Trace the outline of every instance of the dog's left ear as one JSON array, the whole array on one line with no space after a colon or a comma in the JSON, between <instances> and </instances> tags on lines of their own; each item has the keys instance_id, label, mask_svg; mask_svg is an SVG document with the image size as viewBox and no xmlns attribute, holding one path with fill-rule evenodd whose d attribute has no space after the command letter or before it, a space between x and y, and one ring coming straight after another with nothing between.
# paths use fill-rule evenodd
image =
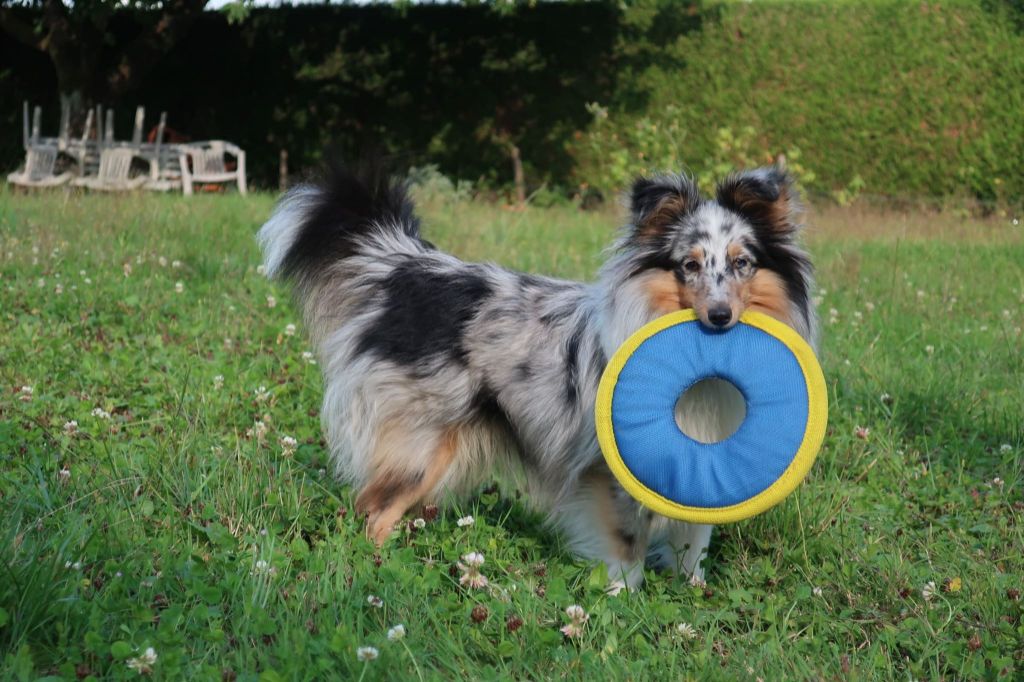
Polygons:
<instances>
[{"instance_id":1,"label":"dog's left ear","mask_svg":"<svg viewBox=\"0 0 1024 682\"><path fill-rule=\"evenodd\" d=\"M749 220L756 227L767 229L780 235L788 235L798 231L802 205L791 175L774 165L731 175L718 185L716 197L719 204Z\"/></svg>"}]
</instances>

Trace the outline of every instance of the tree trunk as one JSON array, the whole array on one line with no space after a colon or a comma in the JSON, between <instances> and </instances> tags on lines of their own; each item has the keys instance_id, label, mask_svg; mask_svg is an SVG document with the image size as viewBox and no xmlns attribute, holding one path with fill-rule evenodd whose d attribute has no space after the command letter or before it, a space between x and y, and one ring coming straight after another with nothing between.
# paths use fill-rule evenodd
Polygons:
<instances>
[{"instance_id":1,"label":"tree trunk","mask_svg":"<svg viewBox=\"0 0 1024 682\"><path fill-rule=\"evenodd\" d=\"M509 142L509 149L513 167L515 192L516 196L517 207L521 209L526 207L526 194L525 179L520 150L516 144Z\"/></svg>"}]
</instances>

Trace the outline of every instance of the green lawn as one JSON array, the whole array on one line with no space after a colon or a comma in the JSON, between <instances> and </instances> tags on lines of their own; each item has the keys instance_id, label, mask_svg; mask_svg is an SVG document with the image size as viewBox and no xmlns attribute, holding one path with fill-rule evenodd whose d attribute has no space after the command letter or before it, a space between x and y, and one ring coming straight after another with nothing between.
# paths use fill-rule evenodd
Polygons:
<instances>
[{"instance_id":1,"label":"green lawn","mask_svg":"<svg viewBox=\"0 0 1024 682\"><path fill-rule=\"evenodd\" d=\"M601 571L573 559L515 497L486 492L393 539L379 554L363 539L350 492L331 481L319 432L320 370L302 356L309 349L286 291L260 277L254 233L273 205L271 196L128 197L18 196L0 190L0 679L136 678L152 646L151 675L160 679L606 679L1020 679L1024 674L1024 333L1024 229L1007 219L977 222L948 215L931 216L823 211L811 243L819 270L823 341L822 361L832 400L829 434L808 482L782 505L757 518L717 530L704 589L651 573L640 593L605 596ZM461 256L571 277L591 277L615 226L616 216L555 209L514 212L491 206L464 204L427 210L429 236ZM483 553L490 590L465 591L453 563L471 550ZM582 637L570 641L559 632L571 603L590 614ZM377 660L358 661L361 646L377 647ZM389 642L387 630L403 623L406 637ZM694 639L678 634L680 623L692 624ZM294 453L280 442L286 436L298 440ZM476 518L470 527L455 524L466 513Z\"/></svg>"}]
</instances>

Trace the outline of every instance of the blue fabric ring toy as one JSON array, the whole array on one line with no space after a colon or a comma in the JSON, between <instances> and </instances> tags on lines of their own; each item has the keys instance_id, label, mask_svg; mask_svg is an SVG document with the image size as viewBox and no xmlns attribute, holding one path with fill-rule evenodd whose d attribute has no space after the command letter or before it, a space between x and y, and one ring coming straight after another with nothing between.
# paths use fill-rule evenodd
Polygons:
<instances>
[{"instance_id":1,"label":"blue fabric ring toy","mask_svg":"<svg viewBox=\"0 0 1024 682\"><path fill-rule=\"evenodd\" d=\"M790 327L764 314L746 311L730 330L712 330L699 323L693 310L686 310L660 317L633 334L612 356L599 384L595 415L599 444L612 471L624 488L644 505L665 516L697 523L722 523L740 520L763 512L789 495L806 476L822 443L827 422L827 393L821 369L810 346ZM699 442L682 433L673 416L677 400L692 385L712 376L731 382L745 398L746 417L734 434L712 445Z\"/></svg>"}]
</instances>

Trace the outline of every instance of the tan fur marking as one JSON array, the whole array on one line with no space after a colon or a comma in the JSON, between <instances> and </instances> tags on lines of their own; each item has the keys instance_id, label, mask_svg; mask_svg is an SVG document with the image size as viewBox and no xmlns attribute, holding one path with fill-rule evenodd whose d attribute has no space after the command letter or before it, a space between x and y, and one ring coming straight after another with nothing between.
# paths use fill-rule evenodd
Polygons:
<instances>
[{"instance_id":1,"label":"tan fur marking","mask_svg":"<svg viewBox=\"0 0 1024 682\"><path fill-rule=\"evenodd\" d=\"M680 283L672 272L664 271L655 274L647 275L644 285L646 291L650 309L661 314L665 314L688 308L693 307L693 298L692 293L687 287Z\"/></svg>"},{"instance_id":2,"label":"tan fur marking","mask_svg":"<svg viewBox=\"0 0 1024 682\"><path fill-rule=\"evenodd\" d=\"M727 248L727 254L730 261L734 260L743 253L743 246L737 242L731 242Z\"/></svg>"},{"instance_id":3,"label":"tan fur marking","mask_svg":"<svg viewBox=\"0 0 1024 682\"><path fill-rule=\"evenodd\" d=\"M623 561L630 561L635 559L635 550L624 542L620 534L618 521L619 517L614 507L614 500L611 487L616 484L609 472L593 469L583 475L581 483L590 488L595 514L594 520L604 532L610 551L619 559Z\"/></svg>"},{"instance_id":4,"label":"tan fur marking","mask_svg":"<svg viewBox=\"0 0 1024 682\"><path fill-rule=\"evenodd\" d=\"M764 313L792 327L793 323L791 316L789 299L785 285L777 274L768 270L758 270L751 279L742 284L739 295L746 308Z\"/></svg>"},{"instance_id":5,"label":"tan fur marking","mask_svg":"<svg viewBox=\"0 0 1024 682\"><path fill-rule=\"evenodd\" d=\"M397 452L399 444L410 449L422 447L423 434L392 428L382 435L374 455L374 460L379 472L360 493L356 502L357 513L368 513L366 529L367 536L380 546L386 541L394 526L408 510L432 492L448 470L454 458L458 442L458 431L454 428L444 431L437 438L425 471L396 473L398 463L392 460L391 467L381 468L381 464L391 460Z\"/></svg>"},{"instance_id":6,"label":"tan fur marking","mask_svg":"<svg viewBox=\"0 0 1024 682\"><path fill-rule=\"evenodd\" d=\"M662 233L687 210L685 199L679 195L672 195L663 200L643 221L639 226L638 234L643 237L653 237Z\"/></svg>"}]
</instances>

